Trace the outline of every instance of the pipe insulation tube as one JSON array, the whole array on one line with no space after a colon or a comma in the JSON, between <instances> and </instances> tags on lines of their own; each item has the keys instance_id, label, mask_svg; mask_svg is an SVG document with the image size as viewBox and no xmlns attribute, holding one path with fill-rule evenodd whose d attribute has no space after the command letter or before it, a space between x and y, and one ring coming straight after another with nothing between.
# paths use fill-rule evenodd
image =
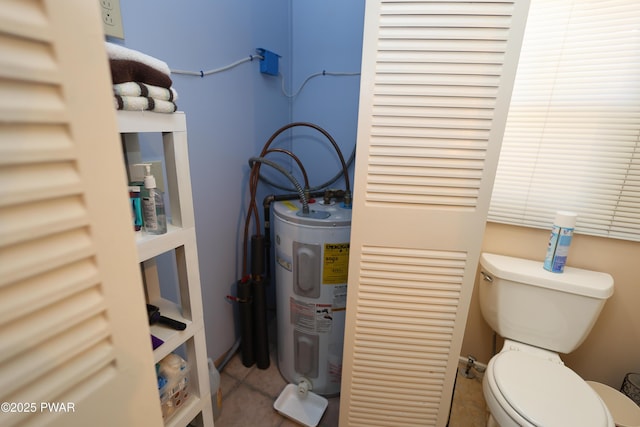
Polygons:
<instances>
[{"instance_id":1,"label":"pipe insulation tube","mask_svg":"<svg viewBox=\"0 0 640 427\"><path fill-rule=\"evenodd\" d=\"M263 236L253 235L251 239L251 253L252 257L251 261L252 271L251 290L253 297L253 322L255 353L256 362L259 369L266 369L270 366L269 351L267 310L266 283L263 277L264 271L265 246Z\"/></svg>"},{"instance_id":2,"label":"pipe insulation tube","mask_svg":"<svg viewBox=\"0 0 640 427\"><path fill-rule=\"evenodd\" d=\"M253 235L251 238L251 273L254 278L258 277L263 275L265 270L265 246L264 237L261 235Z\"/></svg>"},{"instance_id":3,"label":"pipe insulation tube","mask_svg":"<svg viewBox=\"0 0 640 427\"><path fill-rule=\"evenodd\" d=\"M255 357L257 365L259 369L267 369L270 365L269 351L268 332L267 307L266 296L266 283L263 281L252 281L253 301L254 340L255 350Z\"/></svg>"},{"instance_id":4,"label":"pipe insulation tube","mask_svg":"<svg viewBox=\"0 0 640 427\"><path fill-rule=\"evenodd\" d=\"M241 336L241 350L242 362L245 367L251 367L255 362L253 331L253 316L251 284L249 280L240 280L237 284L237 293L239 304L239 309Z\"/></svg>"}]
</instances>

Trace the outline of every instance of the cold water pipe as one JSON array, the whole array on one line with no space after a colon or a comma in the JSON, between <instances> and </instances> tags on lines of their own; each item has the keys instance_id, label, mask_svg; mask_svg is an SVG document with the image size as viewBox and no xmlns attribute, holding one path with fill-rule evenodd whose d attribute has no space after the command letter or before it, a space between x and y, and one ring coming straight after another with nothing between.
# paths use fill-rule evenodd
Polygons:
<instances>
[{"instance_id":1,"label":"cold water pipe","mask_svg":"<svg viewBox=\"0 0 640 427\"><path fill-rule=\"evenodd\" d=\"M221 362L217 368L218 372L222 372L225 367L233 357L236 353L240 346L241 342L241 339L242 338L238 337L231 348L227 353L222 362Z\"/></svg>"}]
</instances>

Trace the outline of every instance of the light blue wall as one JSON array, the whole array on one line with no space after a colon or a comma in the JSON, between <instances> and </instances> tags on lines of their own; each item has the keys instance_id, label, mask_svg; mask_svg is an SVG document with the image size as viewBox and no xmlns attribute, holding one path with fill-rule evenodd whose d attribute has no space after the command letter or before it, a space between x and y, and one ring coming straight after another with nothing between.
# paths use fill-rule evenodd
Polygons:
<instances>
[{"instance_id":1,"label":"light blue wall","mask_svg":"<svg viewBox=\"0 0 640 427\"><path fill-rule=\"evenodd\" d=\"M208 352L211 357L217 358L232 346L237 334L232 305L224 297L235 292L235 283L241 276L242 233L248 198L248 158L258 154L267 140L276 129L295 120L315 122L330 132L348 156L355 143L359 77L320 77L308 83L299 96L292 100L281 94L281 78L260 74L258 62L248 62L228 71L203 78L173 75L173 84L179 95L178 106L187 116L189 151ZM364 0L343 2L336 0L319 2L284 0L230 0L177 2L166 0L120 0L125 36L124 45L161 59L173 69L199 71L217 68L254 54L256 48L265 48L281 55L280 69L289 92L298 87L307 75L319 71L359 71ZM314 144L296 143L292 146L303 158L315 181L336 173L338 165L335 155L318 136L311 136L319 140ZM280 192L262 184L258 200L261 208L262 195ZM290 145L286 137L282 145Z\"/></svg>"},{"instance_id":2,"label":"light blue wall","mask_svg":"<svg viewBox=\"0 0 640 427\"><path fill-rule=\"evenodd\" d=\"M297 90L308 76L322 71L333 72L354 72L359 73L360 69L364 11L364 0L325 0L321 1L294 1L292 15L293 36L292 40L293 80L293 91ZM293 121L312 122L320 126L330 133L339 145L346 160L355 147L360 77L356 76L322 76L311 79L292 103ZM339 164L337 157L324 138L320 137L317 132L301 132L295 133L305 135L305 138L294 138L294 149L303 153L301 157L306 166L312 185L325 182L337 172ZM341 179L336 185L342 188L344 185ZM353 167L349 170L352 178Z\"/></svg>"}]
</instances>

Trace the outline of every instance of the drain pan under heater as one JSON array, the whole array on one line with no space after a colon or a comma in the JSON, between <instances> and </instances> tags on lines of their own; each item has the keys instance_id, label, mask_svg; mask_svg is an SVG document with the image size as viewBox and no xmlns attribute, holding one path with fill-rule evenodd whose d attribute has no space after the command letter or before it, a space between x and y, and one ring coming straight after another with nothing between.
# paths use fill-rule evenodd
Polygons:
<instances>
[{"instance_id":1,"label":"drain pan under heater","mask_svg":"<svg viewBox=\"0 0 640 427\"><path fill-rule=\"evenodd\" d=\"M328 405L327 399L314 393L309 392L304 395L299 394L298 387L294 384L288 384L274 403L273 407L277 412L293 421L308 427L313 427L317 426Z\"/></svg>"}]
</instances>

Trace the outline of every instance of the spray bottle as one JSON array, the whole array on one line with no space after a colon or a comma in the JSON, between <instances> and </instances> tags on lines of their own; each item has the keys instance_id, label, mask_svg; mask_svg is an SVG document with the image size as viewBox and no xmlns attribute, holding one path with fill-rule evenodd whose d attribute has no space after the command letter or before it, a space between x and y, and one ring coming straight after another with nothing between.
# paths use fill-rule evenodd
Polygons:
<instances>
[{"instance_id":1,"label":"spray bottle","mask_svg":"<svg viewBox=\"0 0 640 427\"><path fill-rule=\"evenodd\" d=\"M138 164L145 167L144 187L141 195L143 211L144 227L147 233L156 235L167 233L167 226L163 193L157 187L155 178L151 173L151 163Z\"/></svg>"},{"instance_id":2,"label":"spray bottle","mask_svg":"<svg viewBox=\"0 0 640 427\"><path fill-rule=\"evenodd\" d=\"M543 267L550 272L559 273L563 273L571 241L576 222L577 215L572 212L562 211L558 211L554 223L549 240L547 251Z\"/></svg>"}]
</instances>

